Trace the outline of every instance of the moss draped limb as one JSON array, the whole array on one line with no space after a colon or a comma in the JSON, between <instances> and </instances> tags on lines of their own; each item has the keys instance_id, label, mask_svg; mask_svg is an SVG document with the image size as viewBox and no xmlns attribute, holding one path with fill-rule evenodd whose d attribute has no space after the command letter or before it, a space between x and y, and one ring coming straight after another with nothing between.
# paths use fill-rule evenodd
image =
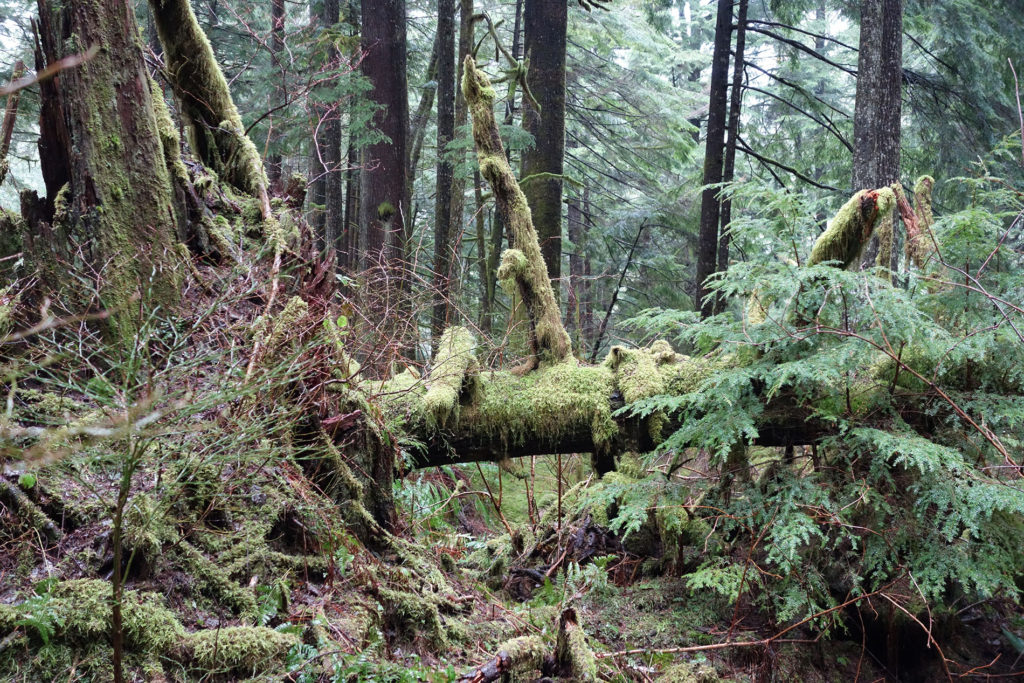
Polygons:
<instances>
[{"instance_id":1,"label":"moss draped limb","mask_svg":"<svg viewBox=\"0 0 1024 683\"><path fill-rule=\"evenodd\" d=\"M162 45L169 79L181 104L181 112L187 123L190 146L202 161L230 184L262 201L264 218L269 217L269 200L267 196L267 181L258 151L247 135L222 71L217 63L210 43L199 24L188 0L149 0L149 6Z\"/></svg>"},{"instance_id":2,"label":"moss draped limb","mask_svg":"<svg viewBox=\"0 0 1024 683\"><path fill-rule=\"evenodd\" d=\"M433 366L427 379L428 389L423 399L427 417L435 424L442 427L452 419L457 419L461 392L464 385L476 371L477 365L474 355L475 342L469 331L463 327L452 327L445 331L439 343Z\"/></svg>"},{"instance_id":3,"label":"moss draped limb","mask_svg":"<svg viewBox=\"0 0 1024 683\"><path fill-rule=\"evenodd\" d=\"M531 324L530 345L533 358L526 369L532 369L542 361L560 362L571 354L570 339L562 324L560 312L542 255L527 201L506 158L493 111L495 93L487 76L477 69L473 57L467 56L464 69L463 90L472 118L474 139L481 173L492 187L499 210L505 217L512 234L513 248L519 253L503 258L499 279L513 280L524 304Z\"/></svg>"}]
</instances>

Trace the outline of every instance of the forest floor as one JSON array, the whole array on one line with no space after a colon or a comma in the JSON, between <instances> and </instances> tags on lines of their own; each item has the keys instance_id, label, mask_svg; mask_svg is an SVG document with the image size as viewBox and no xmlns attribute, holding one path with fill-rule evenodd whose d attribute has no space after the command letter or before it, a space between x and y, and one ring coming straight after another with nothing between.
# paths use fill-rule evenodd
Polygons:
<instances>
[{"instance_id":1,"label":"forest floor","mask_svg":"<svg viewBox=\"0 0 1024 683\"><path fill-rule=\"evenodd\" d=\"M51 330L18 357L31 368L9 385L4 422L9 438L0 486L0 680L112 680L112 580L123 573L122 630L128 680L448 681L473 671L522 636L538 636L546 652L555 652L561 615L574 608L599 679L627 681L932 681L946 677L923 628L909 621L898 629L861 621L854 610L825 638L805 624L791 630L768 619L753 576L734 602L721 587L696 584L691 576L714 539L713 529L669 543L647 524L624 539L609 529L609 510L596 506L590 465L581 456L546 457L407 473L393 488L399 522L395 534L374 553L355 537L351 505L328 494L295 431L305 407L294 400L297 355L283 354L257 373L245 366L258 310L254 279L210 272L205 294L192 290L193 319L147 322L142 329L145 362L76 331ZM1024 648L1024 609L1005 600L964 606L931 629L947 657L979 669L977 679L1013 671ZM749 543L731 539L721 551L742 563L754 553ZM119 573L114 559L119 535L123 550ZM526 670L519 678L535 680L541 672Z\"/></svg>"}]
</instances>

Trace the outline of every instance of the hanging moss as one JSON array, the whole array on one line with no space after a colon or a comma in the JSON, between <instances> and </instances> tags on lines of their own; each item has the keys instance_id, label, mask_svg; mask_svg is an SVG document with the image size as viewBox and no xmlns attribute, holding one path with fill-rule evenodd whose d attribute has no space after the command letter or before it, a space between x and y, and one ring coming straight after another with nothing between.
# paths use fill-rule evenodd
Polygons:
<instances>
[{"instance_id":1,"label":"hanging moss","mask_svg":"<svg viewBox=\"0 0 1024 683\"><path fill-rule=\"evenodd\" d=\"M878 219L891 213L896 204L896 198L891 188L886 187L876 190L862 190L856 193L837 213L829 223L827 229L816 241L807 264L814 265L832 261L839 261L845 269L857 263L864 248L870 239Z\"/></svg>"}]
</instances>

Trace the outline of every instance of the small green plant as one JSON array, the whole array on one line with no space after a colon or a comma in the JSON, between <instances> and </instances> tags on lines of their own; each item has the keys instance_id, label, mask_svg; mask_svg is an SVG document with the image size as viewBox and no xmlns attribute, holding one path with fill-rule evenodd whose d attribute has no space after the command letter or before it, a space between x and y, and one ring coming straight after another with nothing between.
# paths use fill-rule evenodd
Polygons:
<instances>
[{"instance_id":1,"label":"small green plant","mask_svg":"<svg viewBox=\"0 0 1024 683\"><path fill-rule=\"evenodd\" d=\"M63 624L62 617L52 608L50 591L57 582L55 577L38 582L35 586L33 595L18 606L20 617L14 622L16 626L28 628L35 632L45 645L49 644L50 639Z\"/></svg>"}]
</instances>

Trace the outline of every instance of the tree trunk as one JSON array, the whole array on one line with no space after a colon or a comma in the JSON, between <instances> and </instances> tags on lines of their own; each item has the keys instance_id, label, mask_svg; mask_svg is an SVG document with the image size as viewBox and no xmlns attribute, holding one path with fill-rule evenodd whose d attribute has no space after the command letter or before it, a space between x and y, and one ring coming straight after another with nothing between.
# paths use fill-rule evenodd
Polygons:
<instances>
[{"instance_id":1,"label":"tree trunk","mask_svg":"<svg viewBox=\"0 0 1024 683\"><path fill-rule=\"evenodd\" d=\"M534 137L535 145L523 153L521 179L537 232L548 275L552 280L556 302L560 297L562 186L565 128L565 72L568 0L526 0L524 12L524 37L525 59L528 66L527 81L529 89L540 108L538 113L524 92L524 128Z\"/></svg>"},{"instance_id":2,"label":"tree trunk","mask_svg":"<svg viewBox=\"0 0 1024 683\"><path fill-rule=\"evenodd\" d=\"M45 204L25 207L22 215L36 217L25 237L26 255L39 267L48 284L58 288L68 282L68 269L94 277L101 307L110 313L108 331L113 339L124 340L137 329L138 300L148 306L170 306L178 300L179 285L174 266L174 233L172 181L166 168L150 84L138 36L139 32L132 6L123 2L67 3L56 0L39 0L41 50L37 54L37 70L96 44L102 47L88 63L66 70L40 88L40 157L48 195ZM24 200L31 205L33 193Z\"/></svg>"},{"instance_id":3,"label":"tree trunk","mask_svg":"<svg viewBox=\"0 0 1024 683\"><path fill-rule=\"evenodd\" d=\"M731 183L734 178L735 161L742 105L745 34L748 0L740 0L737 15L736 42L727 134L722 182ZM720 229L717 259L717 269L720 273L728 268L729 251L731 237L731 213L732 203L730 198L726 197L721 201ZM717 298L715 306L716 312L720 312L724 307L725 302L723 298Z\"/></svg>"},{"instance_id":4,"label":"tree trunk","mask_svg":"<svg viewBox=\"0 0 1024 683\"><path fill-rule=\"evenodd\" d=\"M578 350L587 348L582 337L582 315L581 296L583 292L584 254L583 236L584 232L584 220L580 197L574 192L569 198L567 208L567 230L572 249L569 255L569 278L567 290L566 325L574 349Z\"/></svg>"},{"instance_id":5,"label":"tree trunk","mask_svg":"<svg viewBox=\"0 0 1024 683\"><path fill-rule=\"evenodd\" d=\"M884 187L899 181L900 129L902 69L902 0L862 0L860 4L861 14L857 84L854 120L854 149L852 185L854 190ZM863 254L861 264L865 267L874 266L880 244L876 234L869 243Z\"/></svg>"},{"instance_id":6,"label":"tree trunk","mask_svg":"<svg viewBox=\"0 0 1024 683\"><path fill-rule=\"evenodd\" d=\"M21 91L16 90L8 96L0 136L0 184L3 183L9 169L9 163L7 159L17 116ZM13 69L11 81L13 83L23 76L25 71L25 65L21 60L17 60Z\"/></svg>"},{"instance_id":7,"label":"tree trunk","mask_svg":"<svg viewBox=\"0 0 1024 683\"><path fill-rule=\"evenodd\" d=\"M269 108L280 110L286 100L285 71L281 61L281 56L284 50L285 5L284 0L271 0L271 38L270 42L271 56L271 65L276 83L269 96ZM282 169L282 158L278 144L281 135L279 131L275 129L275 118L272 113L269 117L270 137L268 141L270 148L266 161L266 169L270 186L280 191Z\"/></svg>"},{"instance_id":8,"label":"tree trunk","mask_svg":"<svg viewBox=\"0 0 1024 683\"><path fill-rule=\"evenodd\" d=\"M450 279L453 260L451 240L453 173L453 165L446 155L448 146L455 136L455 0L438 0L438 26L437 31L438 53L437 80L438 84L437 101L437 144L436 191L434 229L434 300L432 322L432 337L438 339L449 320Z\"/></svg>"},{"instance_id":9,"label":"tree trunk","mask_svg":"<svg viewBox=\"0 0 1024 683\"><path fill-rule=\"evenodd\" d=\"M188 0L150 0L149 5L164 52L167 73L179 102L182 118L186 121L190 146L198 158L224 180L240 190L260 199L264 218L269 217L270 210L265 173L257 150L247 135L223 74L215 59L210 43L198 23Z\"/></svg>"},{"instance_id":10,"label":"tree trunk","mask_svg":"<svg viewBox=\"0 0 1024 683\"><path fill-rule=\"evenodd\" d=\"M463 131L468 119L468 111L464 96L461 91L462 75L464 60L472 48L474 31L473 14L473 0L460 0L458 49L456 63L455 114L454 123L456 136L463 137ZM464 226L464 209L467 178L463 173L453 176L451 210L451 225L456 234L462 233ZM456 168L462 167L466 157L464 152L459 152L457 163L452 165Z\"/></svg>"},{"instance_id":11,"label":"tree trunk","mask_svg":"<svg viewBox=\"0 0 1024 683\"><path fill-rule=\"evenodd\" d=\"M339 256L339 262L342 269L347 272L351 272L358 267L360 250L358 215L360 178L359 159L359 150L353 138L351 124L356 109L359 105L357 98L349 98L349 120L350 124L348 134L345 175L345 201L342 222L342 245ZM359 36L358 0L347 0L346 21L352 36ZM355 46L352 57L354 61L358 56L358 46Z\"/></svg>"},{"instance_id":12,"label":"tree trunk","mask_svg":"<svg viewBox=\"0 0 1024 683\"><path fill-rule=\"evenodd\" d=\"M325 201L323 243L322 250L325 256L335 255L331 263L329 277L333 278L337 261L336 254L340 247L339 240L343 230L344 210L344 197L343 193L344 179L342 168L341 148L342 136L341 102L334 102L328 108L322 126L323 137L322 150L325 177L324 194ZM338 23L340 16L340 0L323 0L323 10L321 20L326 30ZM328 51L329 67L334 70L341 70L341 56L339 50L331 44Z\"/></svg>"},{"instance_id":13,"label":"tree trunk","mask_svg":"<svg viewBox=\"0 0 1024 683\"><path fill-rule=\"evenodd\" d=\"M701 213L697 253L695 309L700 310L702 318L710 316L714 309L714 302L708 297L707 278L714 273L717 263L718 232L720 215L719 186L722 181L727 101L728 72L730 53L732 10L732 0L718 0L718 6L710 89L709 113L703 174L703 190L701 200Z\"/></svg>"},{"instance_id":14,"label":"tree trunk","mask_svg":"<svg viewBox=\"0 0 1024 683\"><path fill-rule=\"evenodd\" d=\"M400 266L404 253L404 224L408 217L406 201L406 187L408 115L406 63L406 13L404 0L362 0L362 46L365 56L361 64L362 73L371 83L370 99L381 107L374 116L374 126L391 141L374 143L365 149L360 191L360 229L366 232L366 255L370 264Z\"/></svg>"}]
</instances>

